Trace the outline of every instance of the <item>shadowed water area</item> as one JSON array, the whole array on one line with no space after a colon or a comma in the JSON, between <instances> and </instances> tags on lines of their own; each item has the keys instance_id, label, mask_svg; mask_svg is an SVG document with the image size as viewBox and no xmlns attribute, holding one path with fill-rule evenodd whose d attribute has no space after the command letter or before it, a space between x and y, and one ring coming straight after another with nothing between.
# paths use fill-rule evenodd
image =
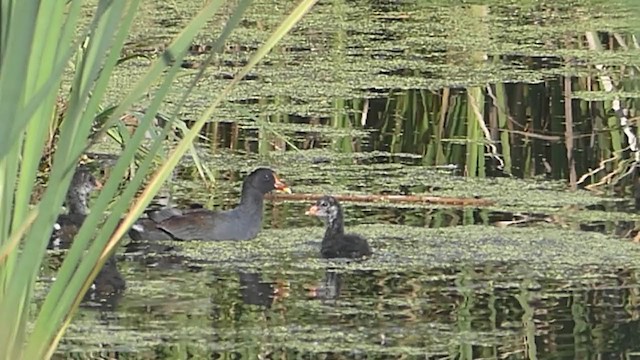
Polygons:
<instances>
[{"instance_id":1,"label":"shadowed water area","mask_svg":"<svg viewBox=\"0 0 640 360\"><path fill-rule=\"evenodd\" d=\"M177 204L200 203L209 208L231 208L238 202L242 177L257 166L271 166L295 193L346 195L396 195L465 198L487 201L481 205L459 206L429 202L343 201L346 229L368 238L374 255L362 261L322 260L319 249L324 229L320 220L303 214L313 201L279 198L266 200L263 230L255 240L240 242L168 242L151 253L118 253L117 267L128 284L123 294L83 305L66 333L55 357L146 359L224 358L243 359L292 358L565 359L626 358L640 353L640 283L640 247L635 240L639 218L633 204L633 150L611 103L616 92L633 122L638 96L640 52L632 34L640 25L632 2L576 1L479 1L469 2L433 1L321 1L280 45L245 78L204 129L196 151L218 181L211 185L200 179L191 159L183 160L173 181L165 186ZM263 0L254 3L220 55L216 53L179 117L188 124L196 119L266 38L294 3ZM123 55L156 56L196 11L201 2L143 2L138 31L133 33ZM228 17L224 11L197 40L162 111L169 114L208 56L204 52ZM146 70L150 60L135 56L117 68L110 95L113 102ZM51 264L39 282L44 295L62 253L51 251ZM106 140L91 151L113 153L118 149ZM613 78L616 88L609 92L603 82L605 76ZM145 98L136 108L141 110L150 100Z\"/></svg>"}]
</instances>

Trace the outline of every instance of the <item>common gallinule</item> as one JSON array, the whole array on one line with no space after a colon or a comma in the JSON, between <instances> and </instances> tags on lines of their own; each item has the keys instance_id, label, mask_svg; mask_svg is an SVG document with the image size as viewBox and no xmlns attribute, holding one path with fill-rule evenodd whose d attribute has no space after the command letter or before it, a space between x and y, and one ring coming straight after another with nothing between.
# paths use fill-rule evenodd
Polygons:
<instances>
[{"instance_id":1,"label":"common gallinule","mask_svg":"<svg viewBox=\"0 0 640 360\"><path fill-rule=\"evenodd\" d=\"M190 203L187 209L181 209L174 207L166 207L159 209L149 209L145 211L146 216L150 219L157 223L172 217L177 216L183 215L187 213L196 209L204 209L204 205L197 203Z\"/></svg>"},{"instance_id":2,"label":"common gallinule","mask_svg":"<svg viewBox=\"0 0 640 360\"><path fill-rule=\"evenodd\" d=\"M331 196L323 196L312 206L304 213L307 215L313 215L319 217L325 222L326 230L321 245L321 255L325 258L358 258L366 256L370 256L372 252L366 239L356 234L345 234L344 227L343 211L337 199Z\"/></svg>"},{"instance_id":3,"label":"common gallinule","mask_svg":"<svg viewBox=\"0 0 640 360\"><path fill-rule=\"evenodd\" d=\"M49 248L68 248L89 212L87 203L90 193L95 189L99 189L103 186L93 175L87 167L79 167L72 178L66 197L65 204L69 213L59 215L54 226L54 230L50 238L49 244Z\"/></svg>"},{"instance_id":4,"label":"common gallinule","mask_svg":"<svg viewBox=\"0 0 640 360\"><path fill-rule=\"evenodd\" d=\"M290 192L289 188L279 180L274 171L268 168L258 168L248 175L243 182L240 204L234 208L226 211L213 211L206 209L193 208L184 210L176 209L170 209L156 216L138 220L129 231L129 236L134 240L202 240L209 241L232 240L248 240L256 237L261 229L263 212L264 195L274 190Z\"/></svg>"},{"instance_id":5,"label":"common gallinule","mask_svg":"<svg viewBox=\"0 0 640 360\"><path fill-rule=\"evenodd\" d=\"M105 301L112 296L122 293L126 288L126 282L124 278L117 268L117 263L115 255L111 255L104 264L103 266L96 276L91 286L88 290L83 299L85 301L97 301L101 302Z\"/></svg>"}]
</instances>

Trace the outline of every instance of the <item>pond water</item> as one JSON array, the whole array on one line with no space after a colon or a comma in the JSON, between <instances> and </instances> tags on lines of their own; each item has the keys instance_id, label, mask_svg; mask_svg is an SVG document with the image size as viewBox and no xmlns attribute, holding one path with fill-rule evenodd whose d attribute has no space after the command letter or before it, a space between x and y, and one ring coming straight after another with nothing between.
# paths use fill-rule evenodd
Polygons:
<instances>
[{"instance_id":1,"label":"pond water","mask_svg":"<svg viewBox=\"0 0 640 360\"><path fill-rule=\"evenodd\" d=\"M178 204L197 202L211 208L229 208L237 202L241 178L255 166L271 165L296 193L425 195L489 200L484 206L457 206L430 203L344 202L347 229L369 238L375 255L365 261L323 260L319 253L323 224L303 214L311 202L276 197L266 202L264 228L256 240L236 243L171 243L154 254L125 254L121 248L116 265L128 284L124 293L82 306L61 342L56 358L182 359L187 358L306 358L552 359L630 358L640 355L640 247L634 242L639 220L632 198L636 176L620 112L633 120L637 106L640 54L638 42L632 35L640 25L633 2L569 1L337 1L319 3L294 31L240 85L203 132L210 140L199 145L198 153L219 179L213 187L196 177L191 161L184 162L170 187ZM219 54L179 115L187 122L193 121L295 3L263 0L254 2L241 26L229 39L224 54ZM143 2L139 22L126 51L153 55L197 10L200 2ZM119 68L110 93L114 102L146 68L148 61L136 57ZM195 50L175 86L174 100L198 72L188 65L207 58ZM198 39L198 46L212 41L227 15L221 15ZM614 91L624 104L617 116L613 108ZM611 77L617 88L609 92L603 82ZM169 99L162 110L169 113L175 104ZM52 253L52 270L59 255ZM111 145L99 144L97 152Z\"/></svg>"}]
</instances>

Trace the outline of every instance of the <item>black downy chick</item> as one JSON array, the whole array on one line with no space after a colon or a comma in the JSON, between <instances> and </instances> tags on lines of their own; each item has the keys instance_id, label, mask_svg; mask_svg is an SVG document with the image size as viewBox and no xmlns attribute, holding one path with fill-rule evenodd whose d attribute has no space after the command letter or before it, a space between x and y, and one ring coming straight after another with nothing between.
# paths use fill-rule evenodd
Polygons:
<instances>
[{"instance_id":1,"label":"black downy chick","mask_svg":"<svg viewBox=\"0 0 640 360\"><path fill-rule=\"evenodd\" d=\"M65 204L68 210L67 214L59 215L54 226L54 230L50 238L49 247L55 249L69 247L87 215L89 214L88 201L88 197L93 190L102 188L102 184L93 175L87 167L79 167L76 171L71 181L69 189L66 196Z\"/></svg>"},{"instance_id":2,"label":"black downy chick","mask_svg":"<svg viewBox=\"0 0 640 360\"><path fill-rule=\"evenodd\" d=\"M304 213L307 215L313 215L322 219L325 223L326 229L321 246L321 255L325 258L359 258L372 255L372 251L366 239L356 234L345 234L343 212L339 202L334 197L326 195L321 198Z\"/></svg>"}]
</instances>

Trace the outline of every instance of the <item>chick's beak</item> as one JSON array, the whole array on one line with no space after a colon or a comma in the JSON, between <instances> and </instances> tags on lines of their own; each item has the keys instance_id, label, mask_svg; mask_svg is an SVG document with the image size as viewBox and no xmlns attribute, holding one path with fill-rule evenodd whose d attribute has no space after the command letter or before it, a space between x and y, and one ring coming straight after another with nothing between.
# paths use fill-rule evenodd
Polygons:
<instances>
[{"instance_id":1,"label":"chick's beak","mask_svg":"<svg viewBox=\"0 0 640 360\"><path fill-rule=\"evenodd\" d=\"M316 215L319 209L316 205L312 205L305 213L305 215Z\"/></svg>"},{"instance_id":2,"label":"chick's beak","mask_svg":"<svg viewBox=\"0 0 640 360\"><path fill-rule=\"evenodd\" d=\"M95 188L99 190L103 188L103 185L101 181L100 183L100 181L96 179L95 182Z\"/></svg>"},{"instance_id":3,"label":"chick's beak","mask_svg":"<svg viewBox=\"0 0 640 360\"><path fill-rule=\"evenodd\" d=\"M291 194L292 192L290 188L276 176L274 174L275 178L275 182L274 187L276 191L277 192L281 192Z\"/></svg>"}]
</instances>

